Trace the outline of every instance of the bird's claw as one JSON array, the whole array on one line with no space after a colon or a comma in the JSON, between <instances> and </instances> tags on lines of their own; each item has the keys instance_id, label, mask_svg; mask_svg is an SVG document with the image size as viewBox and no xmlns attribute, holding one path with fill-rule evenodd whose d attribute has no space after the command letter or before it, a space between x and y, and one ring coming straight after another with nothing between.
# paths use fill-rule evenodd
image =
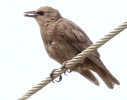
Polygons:
<instances>
[{"instance_id":1,"label":"bird's claw","mask_svg":"<svg viewBox=\"0 0 127 100\"><path fill-rule=\"evenodd\" d=\"M68 60L64 62L63 63L61 67L61 70L65 72L64 73L67 77L66 72L71 73L73 71L71 70L67 71L69 70L65 71L63 70L67 68L65 66L67 65L65 64L69 62L69 60Z\"/></svg>"},{"instance_id":2,"label":"bird's claw","mask_svg":"<svg viewBox=\"0 0 127 100\"><path fill-rule=\"evenodd\" d=\"M55 80L56 82L60 82L62 79L62 75L60 75L59 78L59 80Z\"/></svg>"},{"instance_id":3,"label":"bird's claw","mask_svg":"<svg viewBox=\"0 0 127 100\"><path fill-rule=\"evenodd\" d=\"M56 83L53 81L54 77L53 79L54 71L58 69L53 69L54 70L50 73L50 77L53 83ZM62 75L60 75L59 78L59 80L55 80L56 82L60 82L62 79Z\"/></svg>"},{"instance_id":4,"label":"bird's claw","mask_svg":"<svg viewBox=\"0 0 127 100\"><path fill-rule=\"evenodd\" d=\"M65 72L64 73L67 77L66 72L71 73L72 71L73 70L69 70L65 71L66 69L65 65L66 67L66 63L68 63L70 61L68 60L64 62L63 63L61 67L61 70ZM52 80L54 80L53 75L54 75L54 71L58 69L53 69L51 73L50 72L50 77L53 83L56 83ZM59 80L55 80L56 82L60 82L62 79L62 75L60 75L59 78Z\"/></svg>"}]
</instances>

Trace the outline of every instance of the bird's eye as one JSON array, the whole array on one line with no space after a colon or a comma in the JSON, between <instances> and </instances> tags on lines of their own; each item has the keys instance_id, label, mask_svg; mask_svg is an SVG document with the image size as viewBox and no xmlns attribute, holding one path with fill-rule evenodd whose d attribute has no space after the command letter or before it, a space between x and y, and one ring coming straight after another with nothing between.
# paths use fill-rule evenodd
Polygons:
<instances>
[{"instance_id":1,"label":"bird's eye","mask_svg":"<svg viewBox=\"0 0 127 100\"><path fill-rule=\"evenodd\" d=\"M43 15L45 13L43 12L38 12L39 15Z\"/></svg>"}]
</instances>

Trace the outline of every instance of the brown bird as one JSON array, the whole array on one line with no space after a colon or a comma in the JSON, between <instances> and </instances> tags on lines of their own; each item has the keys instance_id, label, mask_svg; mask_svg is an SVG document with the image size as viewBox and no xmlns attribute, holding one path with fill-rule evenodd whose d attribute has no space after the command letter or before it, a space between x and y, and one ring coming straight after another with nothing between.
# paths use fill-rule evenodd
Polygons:
<instances>
[{"instance_id":1,"label":"brown bird","mask_svg":"<svg viewBox=\"0 0 127 100\"><path fill-rule=\"evenodd\" d=\"M82 29L74 23L69 20L62 17L58 10L55 9L51 7L45 6L43 6L34 11L26 12L25 11L25 16L35 18L40 27L41 36L44 43L45 48L49 56L61 64L71 59L91 45L93 43ZM97 73L107 86L108 88L113 89L114 85L115 84L119 85L120 84L118 80L113 76L105 66L101 60L100 57L100 53L99 55L98 51L96 51L93 53L82 61L83 62L79 63L72 68L71 71L75 71L79 73L93 83L98 86L99 84L99 82L92 72L93 71Z\"/></svg>"}]
</instances>

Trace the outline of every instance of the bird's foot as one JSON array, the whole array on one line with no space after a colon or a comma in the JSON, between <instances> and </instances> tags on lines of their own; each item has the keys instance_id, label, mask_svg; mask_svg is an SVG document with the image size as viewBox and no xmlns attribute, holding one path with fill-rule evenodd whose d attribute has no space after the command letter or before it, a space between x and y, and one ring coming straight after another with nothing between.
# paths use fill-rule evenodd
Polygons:
<instances>
[{"instance_id":1,"label":"bird's foot","mask_svg":"<svg viewBox=\"0 0 127 100\"><path fill-rule=\"evenodd\" d=\"M61 70L64 71L64 73L67 77L66 72L71 73L73 71L70 69L66 71L65 72L66 69L65 65L66 67L66 63L68 63L70 61L68 60L64 62L63 63L61 67ZM53 79L55 78L53 78L54 72L56 70L58 69L54 69L53 69L51 73L50 72L50 77L53 83L54 83ZM60 75L59 78L59 80L55 80L56 82L60 82L62 79L62 75Z\"/></svg>"},{"instance_id":2,"label":"bird's foot","mask_svg":"<svg viewBox=\"0 0 127 100\"><path fill-rule=\"evenodd\" d=\"M68 60L64 62L63 63L61 67L61 70L65 72L64 73L67 77L66 72L71 73L72 72L71 68L68 72L68 70L66 71L63 70L67 68L65 68L67 62L68 64L69 60Z\"/></svg>"},{"instance_id":3,"label":"bird's foot","mask_svg":"<svg viewBox=\"0 0 127 100\"><path fill-rule=\"evenodd\" d=\"M53 83L54 83L53 79L54 71L58 69L53 69L51 73L50 72L50 77ZM62 79L62 75L60 75L59 78L59 80L55 80L56 82L60 82Z\"/></svg>"}]
</instances>

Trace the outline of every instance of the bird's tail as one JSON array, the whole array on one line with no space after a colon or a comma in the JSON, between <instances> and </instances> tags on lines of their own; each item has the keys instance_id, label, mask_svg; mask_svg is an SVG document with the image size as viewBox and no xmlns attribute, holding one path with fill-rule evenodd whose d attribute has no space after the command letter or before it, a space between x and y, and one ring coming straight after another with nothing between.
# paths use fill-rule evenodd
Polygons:
<instances>
[{"instance_id":1,"label":"bird's tail","mask_svg":"<svg viewBox=\"0 0 127 100\"><path fill-rule=\"evenodd\" d=\"M107 86L108 88L113 89L114 88L114 84L119 85L120 84L118 80L109 72L107 72L104 70L100 68L95 71L97 73ZM93 69L93 71L94 71L94 70Z\"/></svg>"},{"instance_id":2,"label":"bird's tail","mask_svg":"<svg viewBox=\"0 0 127 100\"><path fill-rule=\"evenodd\" d=\"M100 71L96 71L96 72L104 82L107 86L108 88L113 89L114 88L114 84L119 85L120 84L118 80L112 75L102 70L98 70ZM99 86L99 81L98 80L90 70L83 70L79 72L79 73L93 83L98 86Z\"/></svg>"},{"instance_id":3,"label":"bird's tail","mask_svg":"<svg viewBox=\"0 0 127 100\"><path fill-rule=\"evenodd\" d=\"M80 72L79 73L90 81L96 85L99 86L99 81L98 80L90 70L80 70Z\"/></svg>"},{"instance_id":4,"label":"bird's tail","mask_svg":"<svg viewBox=\"0 0 127 100\"><path fill-rule=\"evenodd\" d=\"M114 88L114 84L119 85L120 85L119 81L112 75L104 65L105 64L101 64L101 66L99 66L93 62L89 61L89 63L84 62L84 64L78 64L75 68L74 66L73 71L75 71L79 73L93 83L98 86L99 85L99 81L98 80L94 75L92 72L93 70L96 74L97 73L107 86L108 88L113 89Z\"/></svg>"},{"instance_id":5,"label":"bird's tail","mask_svg":"<svg viewBox=\"0 0 127 100\"><path fill-rule=\"evenodd\" d=\"M97 73L107 86L108 88L113 89L114 88L114 84L119 85L120 84L118 80L108 71L101 68L96 65L89 67L89 69L84 70L83 67L79 67L82 69L78 70L74 70L78 72L83 76L96 85L99 86L99 81L98 80L91 71L91 70Z\"/></svg>"}]
</instances>

